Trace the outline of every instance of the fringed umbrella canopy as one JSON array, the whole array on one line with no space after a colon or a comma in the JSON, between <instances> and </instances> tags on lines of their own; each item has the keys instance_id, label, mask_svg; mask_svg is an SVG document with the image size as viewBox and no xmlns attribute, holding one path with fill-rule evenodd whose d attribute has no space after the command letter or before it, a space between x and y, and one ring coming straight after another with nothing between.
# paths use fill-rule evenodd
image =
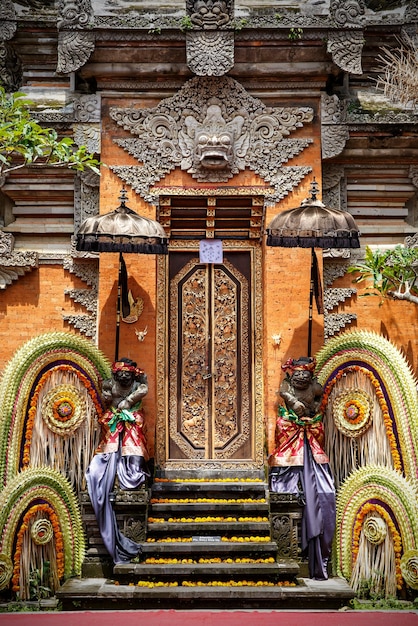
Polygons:
<instances>
[{"instance_id":1,"label":"fringed umbrella canopy","mask_svg":"<svg viewBox=\"0 0 418 626\"><path fill-rule=\"evenodd\" d=\"M156 221L141 216L126 206L126 191L122 189L120 199L120 206L113 211L105 214L89 217L82 223L77 235L76 249L80 251L133 253L150 254L168 254L168 239L163 227Z\"/></svg>"},{"instance_id":2,"label":"fringed umbrella canopy","mask_svg":"<svg viewBox=\"0 0 418 626\"><path fill-rule=\"evenodd\" d=\"M303 201L300 206L283 212L274 217L267 229L267 245L279 247L330 248L360 248L359 231L351 214L345 211L328 208L312 194L312 197Z\"/></svg>"},{"instance_id":3,"label":"fringed umbrella canopy","mask_svg":"<svg viewBox=\"0 0 418 626\"><path fill-rule=\"evenodd\" d=\"M121 314L125 304L129 307L127 296L127 276L123 253L156 254L168 254L168 238L162 226L156 221L141 216L126 206L127 192L123 187L119 198L120 206L113 211L108 213L87 218L81 225L77 234L76 249L80 251L101 252L112 252L119 253L119 265L117 299L117 309L115 351L115 361L118 361L120 326Z\"/></svg>"},{"instance_id":4,"label":"fringed umbrella canopy","mask_svg":"<svg viewBox=\"0 0 418 626\"><path fill-rule=\"evenodd\" d=\"M294 247L311 248L311 268L308 327L308 355L311 356L312 340L312 310L314 291L317 304L318 312L322 314L322 290L315 248L329 249L334 248L360 248L359 231L351 213L326 207L322 202L317 199L318 184L314 179L310 186L311 197L302 201L300 206L285 211L275 216L266 230L268 246L283 247L289 248Z\"/></svg>"}]
</instances>

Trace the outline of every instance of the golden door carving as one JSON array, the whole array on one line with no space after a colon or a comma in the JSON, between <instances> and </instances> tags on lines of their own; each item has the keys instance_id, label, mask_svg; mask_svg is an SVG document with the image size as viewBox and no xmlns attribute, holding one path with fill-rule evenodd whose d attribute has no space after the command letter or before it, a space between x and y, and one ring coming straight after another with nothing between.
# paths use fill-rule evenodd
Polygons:
<instances>
[{"instance_id":1,"label":"golden door carving","mask_svg":"<svg viewBox=\"0 0 418 626\"><path fill-rule=\"evenodd\" d=\"M251 458L253 447L253 395L251 381L251 359L252 351L249 340L252 322L251 309L251 286L250 255L241 253L239 261L234 263L234 256L231 252L222 264L202 264L196 256L186 255L183 263L173 259L175 270L170 273L169 304L169 458L175 460L226 460Z\"/></svg>"}]
</instances>

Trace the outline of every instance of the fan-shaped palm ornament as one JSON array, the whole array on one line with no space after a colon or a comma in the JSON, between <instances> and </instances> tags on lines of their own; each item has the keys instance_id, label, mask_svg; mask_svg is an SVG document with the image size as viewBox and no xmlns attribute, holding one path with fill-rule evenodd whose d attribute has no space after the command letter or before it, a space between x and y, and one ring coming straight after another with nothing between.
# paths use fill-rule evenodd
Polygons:
<instances>
[{"instance_id":1,"label":"fan-shaped palm ornament","mask_svg":"<svg viewBox=\"0 0 418 626\"><path fill-rule=\"evenodd\" d=\"M327 249L332 248L360 248L359 230L351 214L346 211L339 210L326 207L317 197L318 191L318 184L314 179L311 185L311 197L302 201L299 207L289 209L276 215L272 220L267 228L267 245L277 247L294 247L311 248L311 272L309 306L308 345L308 356L311 356L312 332L312 311L314 292L316 292L318 312L322 312L322 298L320 297L321 289L317 258L315 252L315 248Z\"/></svg>"},{"instance_id":2,"label":"fan-shaped palm ornament","mask_svg":"<svg viewBox=\"0 0 418 626\"><path fill-rule=\"evenodd\" d=\"M120 204L115 210L105 214L92 216L86 219L81 225L76 238L76 249L80 251L97 252L114 252L119 253L119 264L117 310L115 360L118 360L118 354L120 321L122 309L129 304L123 300L122 295L127 297L127 289L122 289L127 280L126 267L122 253L155 254L168 254L168 238L162 226L156 221L141 216L125 205L127 198L125 187L121 189Z\"/></svg>"}]
</instances>

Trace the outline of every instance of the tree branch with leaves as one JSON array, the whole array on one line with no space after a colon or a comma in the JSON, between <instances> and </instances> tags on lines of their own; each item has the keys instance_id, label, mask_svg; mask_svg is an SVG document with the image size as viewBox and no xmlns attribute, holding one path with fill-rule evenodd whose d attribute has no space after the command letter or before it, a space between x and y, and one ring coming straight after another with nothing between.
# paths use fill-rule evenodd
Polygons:
<instances>
[{"instance_id":1,"label":"tree branch with leaves","mask_svg":"<svg viewBox=\"0 0 418 626\"><path fill-rule=\"evenodd\" d=\"M353 282L358 284L368 281L372 287L372 291L367 287L363 296L376 295L381 295L381 303L387 298L410 301L418 305L418 247L409 248L398 244L395 248L383 251L379 249L373 250L366 246L364 262L358 263L348 268L348 273L358 273Z\"/></svg>"},{"instance_id":2,"label":"tree branch with leaves","mask_svg":"<svg viewBox=\"0 0 418 626\"><path fill-rule=\"evenodd\" d=\"M42 127L36 120L31 109L33 103L21 92L9 94L0 86L0 184L10 172L26 167L40 166L66 167L76 170L82 171L88 167L99 174L100 162L96 159L94 154L88 152L85 146L76 146L75 142L69 137L59 138L55 129Z\"/></svg>"}]
</instances>

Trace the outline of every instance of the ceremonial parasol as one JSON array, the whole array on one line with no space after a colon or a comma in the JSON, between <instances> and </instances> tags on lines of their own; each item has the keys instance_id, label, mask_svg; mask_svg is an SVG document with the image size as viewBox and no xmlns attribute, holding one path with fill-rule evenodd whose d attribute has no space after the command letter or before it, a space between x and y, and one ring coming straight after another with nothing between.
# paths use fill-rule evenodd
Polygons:
<instances>
[{"instance_id":1,"label":"ceremonial parasol","mask_svg":"<svg viewBox=\"0 0 418 626\"><path fill-rule=\"evenodd\" d=\"M119 337L121 313L124 305L122 293L122 285L127 281L126 268L122 253L155 254L168 254L168 238L162 226L156 221L141 216L126 206L127 195L126 190L122 188L120 198L120 206L113 211L102 215L97 215L87 218L81 225L77 234L76 249L80 251L99 252L119 252L119 264L117 302L116 336L115 345L115 361L118 361Z\"/></svg>"},{"instance_id":2,"label":"ceremonial parasol","mask_svg":"<svg viewBox=\"0 0 418 626\"><path fill-rule=\"evenodd\" d=\"M278 247L294 247L311 248L311 271L309 305L308 346L308 356L311 356L312 338L312 311L314 292L318 295L317 300L318 312L322 312L319 295L321 289L317 258L315 252L315 248L327 249L332 248L360 248L359 231L351 214L345 211L329 208L317 199L318 185L314 178L310 188L311 197L302 201L300 206L284 211L273 218L267 229L267 245Z\"/></svg>"}]
</instances>

